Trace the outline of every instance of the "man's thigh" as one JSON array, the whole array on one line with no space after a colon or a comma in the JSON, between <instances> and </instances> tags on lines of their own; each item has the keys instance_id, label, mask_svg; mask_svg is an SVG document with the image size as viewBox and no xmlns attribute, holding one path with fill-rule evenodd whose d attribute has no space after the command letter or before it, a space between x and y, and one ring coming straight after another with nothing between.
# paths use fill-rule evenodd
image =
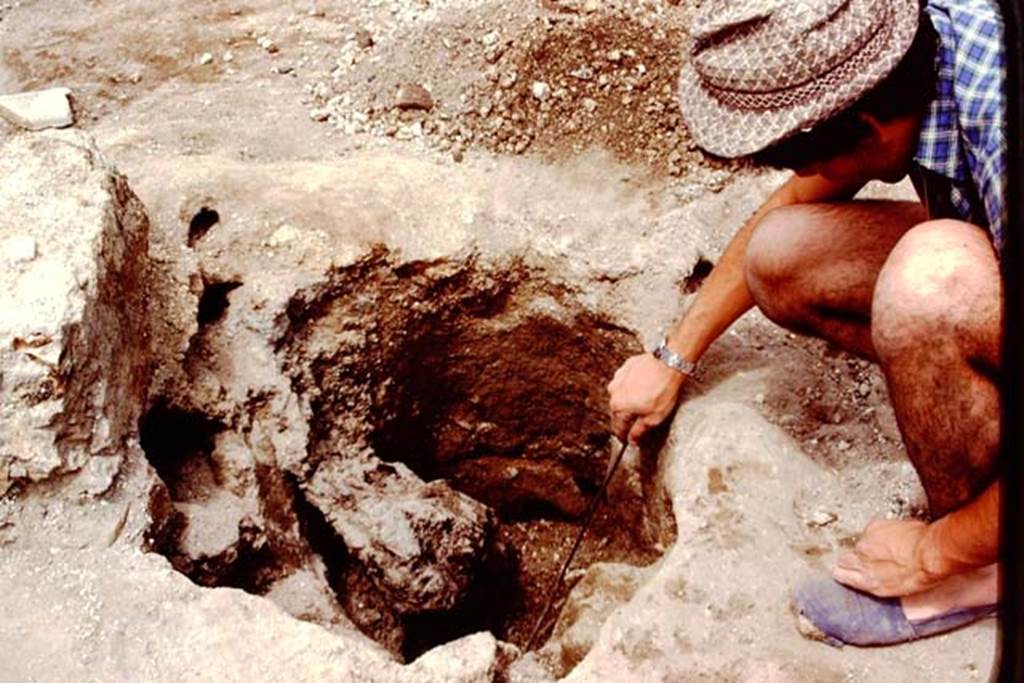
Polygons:
<instances>
[{"instance_id":1,"label":"man's thigh","mask_svg":"<svg viewBox=\"0 0 1024 683\"><path fill-rule=\"evenodd\" d=\"M759 306L772 318L797 319L810 308L818 312L831 311L839 315L861 316L865 321L869 320L874 289L879 272L894 247L911 228L928 219L920 202L861 200L837 203L805 204L779 208L767 214L755 230L747 249L746 270L748 284Z\"/></svg>"}]
</instances>

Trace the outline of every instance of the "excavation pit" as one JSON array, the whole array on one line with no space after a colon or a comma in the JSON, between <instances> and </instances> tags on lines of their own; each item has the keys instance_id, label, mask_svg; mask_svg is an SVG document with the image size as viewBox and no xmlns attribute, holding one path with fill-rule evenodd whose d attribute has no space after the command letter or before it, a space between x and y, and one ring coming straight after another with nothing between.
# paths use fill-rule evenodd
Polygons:
<instances>
[{"instance_id":1,"label":"excavation pit","mask_svg":"<svg viewBox=\"0 0 1024 683\"><path fill-rule=\"evenodd\" d=\"M482 629L515 644L524 644L548 595L550 584L568 553L589 500L597 491L610 455L605 383L624 358L639 349L633 334L581 305L579 294L518 263L486 268L471 260L395 264L379 252L294 295L279 320L274 350L295 399L304 406L305 451L298 462L270 464L258 454L238 455L238 450L253 449L252 434L230 415L206 415L185 396L163 397L143 422L144 446L183 520L180 534L160 549L184 572L203 585L234 585L275 598L276 582L313 565L345 617L405 661L437 645ZM583 568L596 561L646 564L656 559L655 542L666 525L650 516L648 481L635 472L621 475L611 487L574 566ZM211 522L205 504L233 510L211 558L191 556L185 542L190 524ZM233 324L231 316L220 319L193 353L231 354L216 341ZM201 498L182 496L198 471L206 488ZM222 368L185 359L190 368Z\"/></svg>"}]
</instances>

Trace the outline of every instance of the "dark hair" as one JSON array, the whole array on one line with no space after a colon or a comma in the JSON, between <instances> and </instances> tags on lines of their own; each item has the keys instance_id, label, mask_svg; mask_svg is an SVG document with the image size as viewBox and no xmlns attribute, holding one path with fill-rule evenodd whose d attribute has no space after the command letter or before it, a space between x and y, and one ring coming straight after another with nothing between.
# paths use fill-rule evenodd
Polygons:
<instances>
[{"instance_id":1,"label":"dark hair","mask_svg":"<svg viewBox=\"0 0 1024 683\"><path fill-rule=\"evenodd\" d=\"M937 35L927 15L922 12L915 37L907 52L891 73L860 99L838 114L814 126L812 130L798 133L752 155L753 160L757 163L783 168L796 169L827 160L851 150L870 132L870 126L861 118L860 113L870 114L882 121L888 121L900 116L923 110L935 96L936 80L935 58L937 46Z\"/></svg>"}]
</instances>

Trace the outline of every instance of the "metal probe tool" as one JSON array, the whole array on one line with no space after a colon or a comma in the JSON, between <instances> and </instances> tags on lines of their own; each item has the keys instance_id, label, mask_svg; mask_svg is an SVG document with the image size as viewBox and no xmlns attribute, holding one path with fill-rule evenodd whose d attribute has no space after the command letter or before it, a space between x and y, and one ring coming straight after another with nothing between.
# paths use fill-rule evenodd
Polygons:
<instances>
[{"instance_id":1,"label":"metal probe tool","mask_svg":"<svg viewBox=\"0 0 1024 683\"><path fill-rule=\"evenodd\" d=\"M535 640L542 630L549 613L557 598L563 579L573 560L592 521L598 506L603 497L605 492L629 445L627 439L610 462L603 481L591 500L573 545L557 576L548 589L548 597L544 607L528 639L523 647L524 652L529 651Z\"/></svg>"}]
</instances>

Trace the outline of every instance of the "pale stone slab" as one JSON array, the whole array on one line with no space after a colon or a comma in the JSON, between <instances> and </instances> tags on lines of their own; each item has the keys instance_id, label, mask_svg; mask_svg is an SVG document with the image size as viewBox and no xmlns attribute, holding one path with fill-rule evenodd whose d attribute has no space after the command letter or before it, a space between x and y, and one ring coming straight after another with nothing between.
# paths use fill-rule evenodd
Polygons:
<instances>
[{"instance_id":1,"label":"pale stone slab","mask_svg":"<svg viewBox=\"0 0 1024 683\"><path fill-rule=\"evenodd\" d=\"M74 116L70 102L71 91L67 88L60 87L43 90L0 96L0 115L16 125L34 131L50 128L64 128L74 124Z\"/></svg>"},{"instance_id":2,"label":"pale stone slab","mask_svg":"<svg viewBox=\"0 0 1024 683\"><path fill-rule=\"evenodd\" d=\"M50 131L16 135L0 146L0 298L0 492L0 497L16 483L28 484L82 471L90 482L80 482L86 491L103 491L111 484L135 434L149 378L149 355L145 294L149 224L141 205L124 180L97 151L91 139L76 131Z\"/></svg>"}]
</instances>

